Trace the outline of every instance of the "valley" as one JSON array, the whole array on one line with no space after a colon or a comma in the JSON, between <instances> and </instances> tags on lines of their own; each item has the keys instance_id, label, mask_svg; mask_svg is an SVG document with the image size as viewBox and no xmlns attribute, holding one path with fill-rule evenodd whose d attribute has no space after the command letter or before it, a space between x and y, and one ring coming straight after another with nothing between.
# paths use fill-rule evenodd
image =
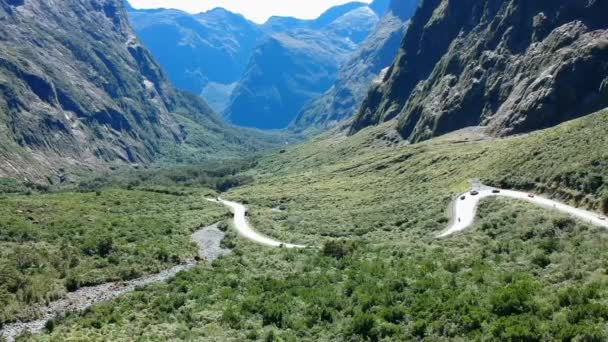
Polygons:
<instances>
[{"instance_id":1,"label":"valley","mask_svg":"<svg viewBox=\"0 0 608 342\"><path fill-rule=\"evenodd\" d=\"M545 194L577 206L602 211L602 192L588 192L574 184L583 184L593 176L582 172L604 155L604 149L581 149L587 137L606 147L604 134L607 113L603 112L547 130L516 138L488 139L464 132L414 145L379 144L376 128L353 139L318 140L263 159L257 167L243 172L255 174L256 182L229 191L222 196L248 203L252 225L269 237L285 241L302 241L322 249L268 249L235 236L230 239L234 252L214 262L212 268L198 267L169 281L126 295L123 299L95 306L85 316L69 315L63 323L55 325L49 338L103 340L109 337L119 340L157 336L170 339L210 338L215 339L277 336L302 340L329 340L342 336L389 336L425 334L436 336L524 336L514 328L523 326L532 334L600 336L601 316L580 316L563 321L561 317L575 315L574 310L592 310L591 302L601 304L608 296L602 289L604 279L602 263L608 262L601 251L608 237L606 231L556 212L504 199L491 199L481 202L477 220L469 230L446 239L435 238L449 223L447 207L453 197L470 187L469 179L479 174L485 183L505 187L505 174L516 188ZM561 179L566 175L578 175L566 182L548 186L551 180ZM439 328L453 323L461 328L450 332ZM364 313L369 305L383 310L370 314ZM503 302L507 298L517 298L519 305ZM376 169L379 178L371 178L368 169ZM586 291L574 300L574 288ZM537 181L538 168L548 171ZM150 319L162 330L149 329ZM431 302L428 296L443 298L441 302ZM382 277L387 283L375 283L375 277ZM356 156L348 154L354 147L360 152ZM561 168L545 168L556 162ZM279 206L285 209L279 212L270 209ZM47 341L46 334L35 338ZM560 158L573 162L560 164ZM324 144L324 151L314 144ZM505 155L506 150L519 153ZM313 182L310 170L315 170Z\"/></svg>"}]
</instances>

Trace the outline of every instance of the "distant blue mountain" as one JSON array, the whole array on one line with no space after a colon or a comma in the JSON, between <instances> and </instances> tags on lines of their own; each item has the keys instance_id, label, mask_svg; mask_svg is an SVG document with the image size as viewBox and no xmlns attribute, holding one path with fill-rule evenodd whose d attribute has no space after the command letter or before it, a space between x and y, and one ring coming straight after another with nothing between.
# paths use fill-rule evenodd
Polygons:
<instances>
[{"instance_id":1,"label":"distant blue mountain","mask_svg":"<svg viewBox=\"0 0 608 342\"><path fill-rule=\"evenodd\" d=\"M176 87L202 95L216 111L223 112L228 119L238 125L260 128L284 128L290 123L306 103L325 92L335 80L340 67L374 28L388 7L387 0L378 0L370 5L360 2L352 2L331 8L316 19L308 20L285 17L272 17L263 25L255 24L242 16L220 8L194 15L174 9L138 10L127 7L131 23L139 37L160 63Z\"/></svg>"},{"instance_id":2,"label":"distant blue mountain","mask_svg":"<svg viewBox=\"0 0 608 342\"><path fill-rule=\"evenodd\" d=\"M217 8L204 13L193 15L178 10L168 9L146 10L137 10L130 8L128 12L131 23L139 37L160 63L173 83L179 88L202 95L208 88L223 89L230 89L230 85L238 81L258 41L263 35L262 30L254 23L239 15L221 8ZM218 111L218 104L228 98L229 94L218 95L220 99L210 104Z\"/></svg>"},{"instance_id":3,"label":"distant blue mountain","mask_svg":"<svg viewBox=\"0 0 608 342\"><path fill-rule=\"evenodd\" d=\"M292 18L272 17L263 27L269 36L258 45L240 81L234 89L228 106L224 112L224 116L237 125L267 129L278 129L287 127L302 109L305 104L318 97L328 90L336 79L339 69L375 27L380 19L379 15L364 3L349 3L329 10L314 20L301 20Z\"/></svg>"}]
</instances>

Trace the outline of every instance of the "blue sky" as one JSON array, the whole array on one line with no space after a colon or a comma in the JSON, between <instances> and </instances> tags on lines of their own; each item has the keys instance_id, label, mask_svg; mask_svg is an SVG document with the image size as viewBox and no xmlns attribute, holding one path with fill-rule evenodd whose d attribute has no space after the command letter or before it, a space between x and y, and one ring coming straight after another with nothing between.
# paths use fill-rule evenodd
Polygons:
<instances>
[{"instance_id":1,"label":"blue sky","mask_svg":"<svg viewBox=\"0 0 608 342\"><path fill-rule=\"evenodd\" d=\"M134 8L159 8L159 7L180 9L192 13L199 13L217 7L223 7L231 11L243 14L249 19L259 23L266 21L271 15L289 16L306 19L310 19L315 18L330 7L352 1L350 0L128 0ZM359 0L363 2L371 2L371 0Z\"/></svg>"}]
</instances>

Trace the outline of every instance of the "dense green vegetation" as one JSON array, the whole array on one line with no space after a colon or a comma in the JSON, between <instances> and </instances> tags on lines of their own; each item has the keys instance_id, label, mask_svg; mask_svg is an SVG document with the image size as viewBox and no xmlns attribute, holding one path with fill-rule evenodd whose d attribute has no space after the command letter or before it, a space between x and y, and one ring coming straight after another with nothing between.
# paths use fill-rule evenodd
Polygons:
<instances>
[{"instance_id":1,"label":"dense green vegetation","mask_svg":"<svg viewBox=\"0 0 608 342\"><path fill-rule=\"evenodd\" d=\"M475 230L453 238L439 241L430 238L378 245L338 243L320 250L291 251L262 249L244 244L233 255L216 262L212 268L200 267L169 282L136 292L119 301L97 306L81 318L74 315L47 336L41 336L37 340L247 340L284 341L445 340L573 340L600 341L608 338L604 326L608 316L608 293L606 289L608 258L604 251L608 242L608 235L599 229L582 225L566 217L524 204L502 200L484 202Z\"/></svg>"},{"instance_id":2,"label":"dense green vegetation","mask_svg":"<svg viewBox=\"0 0 608 342\"><path fill-rule=\"evenodd\" d=\"M190 243L190 234L198 227L217 222L228 214L223 208L209 204L201 199L203 195L213 191L202 189L198 191L167 194L156 191L105 189L83 194L71 192L33 195L6 195L0 198L0 324L18 317L29 316L28 307L51 300L77 288L115 280L126 280L162 270L196 255L196 248Z\"/></svg>"},{"instance_id":3,"label":"dense green vegetation","mask_svg":"<svg viewBox=\"0 0 608 342\"><path fill-rule=\"evenodd\" d=\"M253 160L227 160L219 161L215 160L199 165L162 165L150 167L144 166L139 166L135 168L121 168L102 174L85 177L78 182L75 187L78 191L92 191L108 187L119 187L123 188L144 187L149 188L159 187L185 188L200 187L212 189L223 192L235 187L253 182L253 177L249 175L244 175L243 172L257 165Z\"/></svg>"},{"instance_id":4,"label":"dense green vegetation","mask_svg":"<svg viewBox=\"0 0 608 342\"><path fill-rule=\"evenodd\" d=\"M289 242L304 242L320 248L301 250L271 250L248 243L231 234L225 242L237 250L212 264L180 275L174 280L133 293L120 300L94 307L83 316L73 315L53 326L52 334L36 337L40 340L197 340L348 340L485 340L526 341L567 340L601 341L608 338L605 326L608 316L606 232L545 209L500 199L485 201L479 212L480 219L472 230L446 239L435 239L435 234L447 226L447 205L454 195L469 188L471 178L481 178L487 183L537 190L598 211L606 205L608 145L606 133L608 113L600 113L549 130L513 138L493 140L468 131L415 145L397 144L386 138L383 127L373 128L346 140L326 137L262 159L254 169L243 172L256 181L228 192L226 196L250 204L253 224L262 232Z\"/></svg>"}]
</instances>

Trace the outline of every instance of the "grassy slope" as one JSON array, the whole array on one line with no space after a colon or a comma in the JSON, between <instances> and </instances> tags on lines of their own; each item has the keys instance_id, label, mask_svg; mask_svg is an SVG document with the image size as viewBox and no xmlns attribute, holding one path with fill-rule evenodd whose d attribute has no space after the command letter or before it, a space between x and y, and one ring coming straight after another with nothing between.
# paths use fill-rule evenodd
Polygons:
<instances>
[{"instance_id":1,"label":"grassy slope","mask_svg":"<svg viewBox=\"0 0 608 342\"><path fill-rule=\"evenodd\" d=\"M202 201L203 191L177 196L147 191L110 189L94 193L62 193L30 196L16 195L0 197L0 319L0 323L21 316L27 316L27 306L37 303L41 303L59 296L69 288L97 284L113 280L129 279L164 269L196 255L196 248L190 243L190 235L197 227L215 222L224 217L227 211Z\"/></svg>"},{"instance_id":2,"label":"grassy slope","mask_svg":"<svg viewBox=\"0 0 608 342\"><path fill-rule=\"evenodd\" d=\"M343 258L314 249L302 251L269 250L238 240L237 251L211 267L200 267L169 282L129 295L120 301L98 306L82 317L74 316L39 340L89 339L94 340L174 339L241 340L397 340L547 340L562 339L605 340L608 336L605 329L608 313L606 233L553 212L512 201L497 199L484 202L475 228L446 240L435 240L432 234L446 227L446 207L452 195L468 188L470 178L479 177L489 182L515 184L523 188L533 187L597 209L607 189L608 171L603 167L608 149L606 133L608 113L601 113L542 132L503 140L464 141L464 135L450 136L416 145L391 147L381 146L374 137L381 131L375 128L344 141L322 139L265 159L257 168L258 182L230 192L230 197L250 201L256 227L271 236L318 244L332 237L343 236L354 241L355 248L337 248ZM279 215L267 209L283 203L289 210Z\"/></svg>"},{"instance_id":3,"label":"grassy slope","mask_svg":"<svg viewBox=\"0 0 608 342\"><path fill-rule=\"evenodd\" d=\"M465 134L456 134L420 144L392 147L380 146L374 138L382 129L373 129L346 140L321 139L315 142L299 146L282 154L274 155L261 162L258 168L258 183L233 191L232 197L250 202L254 209L252 213L255 227L275 237L317 244L325 238L357 235L367 240L380 241L396 238L425 238L446 227L448 204L453 195L468 189L472 178L482 178L486 183L527 190L531 188L557 196L574 204L599 210L607 203L601 204L601 199L608 197L608 137L605 133L608 128L608 112L603 112L552 129L525 136L499 140L478 140ZM289 209L284 213L274 213L268 209L281 204Z\"/></svg>"}]
</instances>

